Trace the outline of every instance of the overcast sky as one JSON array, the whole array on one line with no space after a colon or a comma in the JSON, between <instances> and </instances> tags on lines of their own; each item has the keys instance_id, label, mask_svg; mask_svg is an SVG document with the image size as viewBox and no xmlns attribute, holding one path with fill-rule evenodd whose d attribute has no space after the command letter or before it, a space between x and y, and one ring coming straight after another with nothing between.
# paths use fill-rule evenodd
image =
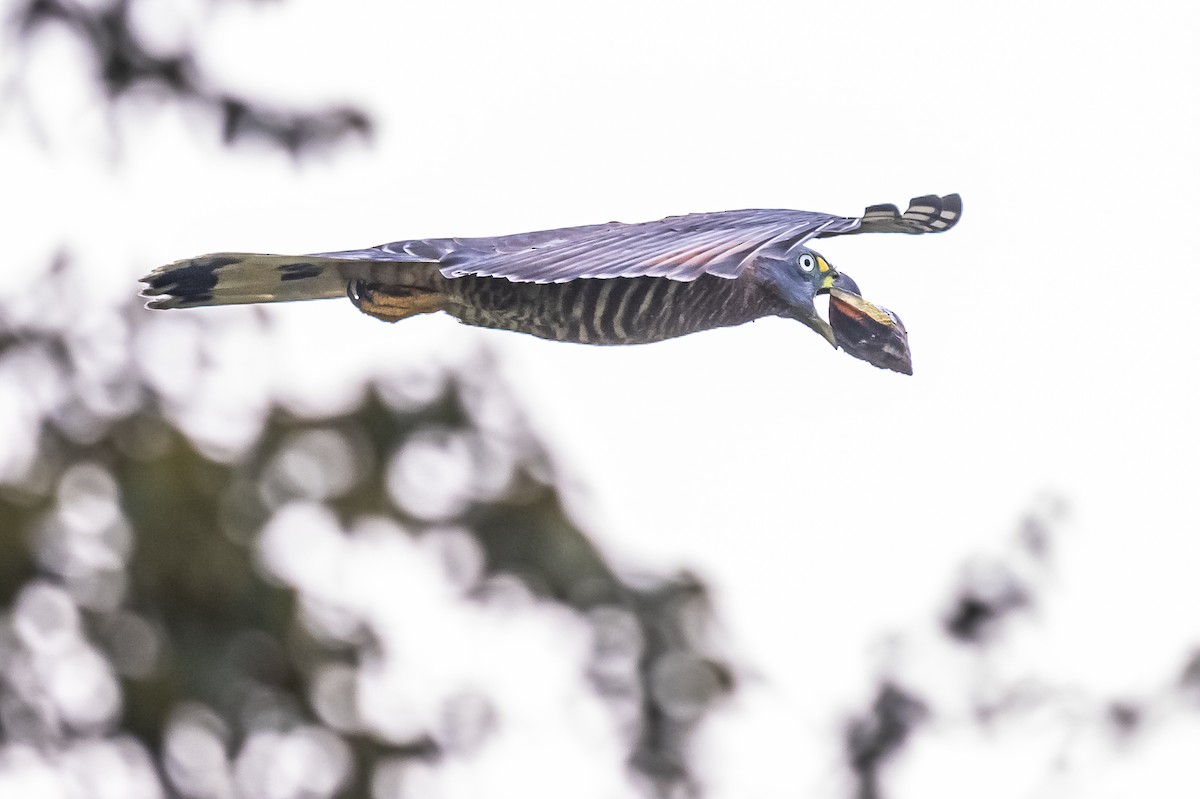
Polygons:
<instances>
[{"instance_id":1,"label":"overcast sky","mask_svg":"<svg viewBox=\"0 0 1200 799\"><path fill-rule=\"evenodd\" d=\"M598 349L466 329L443 317L381 326L339 301L278 309L287 334L259 377L302 404L332 403L373 358L417 363L483 340L494 347L574 490L575 509L600 547L621 567L665 573L688 567L713 584L724 642L755 678L700 736L713 796L820 795L829 790L830 731L879 668L879 634L927 635L960 563L1007 547L1020 514L1050 491L1070 503L1049 604L1008 649L1009 668L1107 695L1164 685L1200 636L1197 515L1196 324L1200 92L1200 5L1183 2L834 3L450 2L293 1L286 4L142 3L140 21L166 46L198 36L204 69L224 85L306 106L347 99L366 105L381 122L377 144L295 164L268 150L220 150L214 121L173 106L131 103L117 113L122 139L114 144L103 107L71 66L79 48L59 33L22 66L10 50L0 63L22 69L39 93L0 116L3 193L7 262L0 288L19 291L26 279L11 266L42 262L65 240L105 294L136 290L132 280L155 264L214 250L312 253L436 235L471 236L743 207L781 207L855 215L867 205L959 191L966 205L961 225L945 236L861 236L820 242L818 250L908 325L915 376L889 374L835 351L803 326L775 319L645 347ZM1164 733L1153 752L1113 759L1101 744L1083 751L1069 780L1045 781L1054 748L965 741L949 732L905 758L897 785L907 795L1039 796L1195 795L1199 725ZM944 664L910 663L911 677L936 696ZM28 136L25 115L41 119L47 142ZM469 778L442 786L452 795L472 795ZM805 693L816 680L832 687L821 698ZM613 795L610 781L594 782L595 796Z\"/></svg>"}]
</instances>

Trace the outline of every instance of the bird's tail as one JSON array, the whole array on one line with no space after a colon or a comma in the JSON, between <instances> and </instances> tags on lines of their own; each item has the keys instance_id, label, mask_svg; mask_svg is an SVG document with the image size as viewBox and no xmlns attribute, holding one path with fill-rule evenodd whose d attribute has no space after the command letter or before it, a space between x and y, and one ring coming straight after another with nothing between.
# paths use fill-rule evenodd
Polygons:
<instances>
[{"instance_id":1,"label":"bird's tail","mask_svg":"<svg viewBox=\"0 0 1200 799\"><path fill-rule=\"evenodd\" d=\"M334 298L345 296L348 284L364 266L363 261L319 256L291 256L244 253L216 253L178 261L158 268L141 279L146 285L141 294L150 299L149 308L182 308L210 305L237 304Z\"/></svg>"}]
</instances>

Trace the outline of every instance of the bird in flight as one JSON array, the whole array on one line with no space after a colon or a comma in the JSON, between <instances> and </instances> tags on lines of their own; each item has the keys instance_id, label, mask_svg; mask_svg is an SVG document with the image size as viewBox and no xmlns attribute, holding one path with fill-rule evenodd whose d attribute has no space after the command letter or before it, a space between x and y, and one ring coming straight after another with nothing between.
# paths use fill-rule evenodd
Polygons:
<instances>
[{"instance_id":1,"label":"bird in flight","mask_svg":"<svg viewBox=\"0 0 1200 799\"><path fill-rule=\"evenodd\" d=\"M388 322L442 310L466 324L521 332L552 340L604 345L648 343L773 315L798 320L847 353L881 368L912 374L906 330L897 315L864 299L855 282L806 244L814 239L873 232L934 233L951 229L962 215L961 197L952 195L915 197L903 214L891 204L869 206L860 218L792 210L746 210L691 214L631 225L617 222L485 238L435 238L397 241L371 248L296 256L240 253L213 253L160 266L142 279L151 309L348 297L359 311ZM829 294L829 321L819 315L814 298Z\"/></svg>"}]
</instances>

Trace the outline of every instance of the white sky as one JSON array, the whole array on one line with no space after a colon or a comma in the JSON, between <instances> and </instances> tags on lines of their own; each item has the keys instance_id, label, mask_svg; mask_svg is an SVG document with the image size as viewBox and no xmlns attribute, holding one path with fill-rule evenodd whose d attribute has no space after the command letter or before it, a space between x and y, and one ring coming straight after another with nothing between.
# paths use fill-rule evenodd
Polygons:
<instances>
[{"instance_id":1,"label":"white sky","mask_svg":"<svg viewBox=\"0 0 1200 799\"><path fill-rule=\"evenodd\" d=\"M599 545L620 566L664 573L689 567L714 585L725 644L757 679L703 732L704 769L718 798L831 791L829 732L877 668L880 631L925 632L965 558L1006 547L1018 514L1046 490L1062 493L1073 507L1047 606L1010 654L1014 668L1106 695L1164 685L1200 635L1196 469L1195 310L1200 271L1195 254L1200 6L1183 2L1012 2L1001 4L609 2L585 6L530 0L422 3L293 1L287 4L141 3L144 24L166 43L204 23L203 67L224 86L302 104L348 99L368 106L381 123L377 145L294 165L268 150L220 150L211 119L149 102L120 111L121 159L109 164L105 114L68 66L76 48L62 35L22 68L39 94L0 115L0 165L9 267L43 261L63 239L96 277L96 292L135 291L131 280L154 264L217 249L308 253L432 235L480 235L740 207L787 207L844 214L926 193L962 193L964 222L945 237L866 236L828 241L821 251L908 325L916 374L908 379L838 354L801 326L776 319L641 348L596 349L462 329L446 318L383 326L336 302L280 308L289 336L264 374L290 396L335 395L370 357L419 361L480 336L502 352L506 369L578 490L576 509ZM1195 726L1159 734L1151 751L1115 760L1100 746L1064 784L1045 781L1053 747L965 740L951 732L911 753L897 784L905 796L952 794L983 774L994 796L1119 796L1165 773L1156 795L1194 795L1200 783L1191 767L1200 735ZM38 146L25 134L26 113L41 119L49 143ZM935 696L942 672L912 671ZM452 795L470 795L460 773L443 786ZM11 267L0 281L11 292L25 283ZM806 692L815 680L837 687L817 698Z\"/></svg>"}]
</instances>

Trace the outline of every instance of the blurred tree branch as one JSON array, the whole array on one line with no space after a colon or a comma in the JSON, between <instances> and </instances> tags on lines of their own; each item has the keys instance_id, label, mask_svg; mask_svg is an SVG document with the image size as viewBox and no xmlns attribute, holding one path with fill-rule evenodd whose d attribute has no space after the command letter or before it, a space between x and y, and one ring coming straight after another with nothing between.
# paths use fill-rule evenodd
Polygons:
<instances>
[{"instance_id":1,"label":"blurred tree branch","mask_svg":"<svg viewBox=\"0 0 1200 799\"><path fill-rule=\"evenodd\" d=\"M315 111L285 110L211 85L201 72L193 55L185 50L159 56L145 44L131 20L132 0L115 0L111 3L85 6L70 0L31 0L18 8L12 19L19 41L28 41L38 29L55 24L70 30L92 53L98 68L97 78L108 102L117 102L136 88L154 87L177 102L195 103L221 118L222 138L228 146L259 139L296 157L336 146L352 135L370 139L374 125L368 112L348 105Z\"/></svg>"}]
</instances>

